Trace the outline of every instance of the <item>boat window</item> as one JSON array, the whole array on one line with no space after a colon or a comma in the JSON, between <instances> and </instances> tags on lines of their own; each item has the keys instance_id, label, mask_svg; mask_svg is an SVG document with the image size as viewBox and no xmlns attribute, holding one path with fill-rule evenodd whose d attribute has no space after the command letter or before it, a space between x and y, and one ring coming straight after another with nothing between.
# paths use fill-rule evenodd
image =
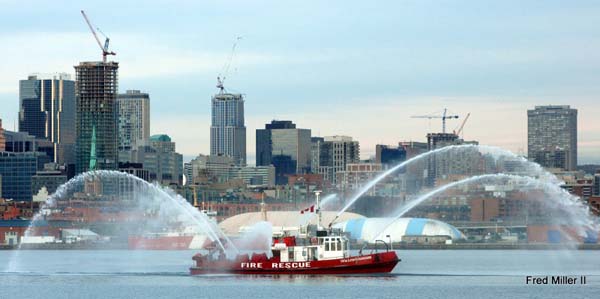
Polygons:
<instances>
[{"instance_id":1,"label":"boat window","mask_svg":"<svg viewBox=\"0 0 600 299\"><path fill-rule=\"evenodd\" d=\"M334 240L332 238L331 246L331 250L333 251L337 251L336 244Z\"/></svg>"},{"instance_id":2,"label":"boat window","mask_svg":"<svg viewBox=\"0 0 600 299\"><path fill-rule=\"evenodd\" d=\"M292 247L288 248L288 259L289 261L293 261L294 259L294 248L290 248Z\"/></svg>"},{"instance_id":3,"label":"boat window","mask_svg":"<svg viewBox=\"0 0 600 299\"><path fill-rule=\"evenodd\" d=\"M302 252L302 256L305 257L306 257L307 253L307 251L305 247Z\"/></svg>"},{"instance_id":4,"label":"boat window","mask_svg":"<svg viewBox=\"0 0 600 299\"><path fill-rule=\"evenodd\" d=\"M337 241L337 250L343 250L342 246L342 242L340 238L338 238Z\"/></svg>"},{"instance_id":5,"label":"boat window","mask_svg":"<svg viewBox=\"0 0 600 299\"><path fill-rule=\"evenodd\" d=\"M330 244L331 243L327 242L325 244L325 251L330 251Z\"/></svg>"}]
</instances>

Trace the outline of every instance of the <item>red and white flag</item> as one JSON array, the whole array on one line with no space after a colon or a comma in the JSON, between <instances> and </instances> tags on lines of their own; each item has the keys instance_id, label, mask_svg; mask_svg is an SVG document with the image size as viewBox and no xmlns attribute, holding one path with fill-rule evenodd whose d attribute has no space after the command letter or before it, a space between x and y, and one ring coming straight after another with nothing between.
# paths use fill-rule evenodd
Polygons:
<instances>
[{"instance_id":1,"label":"red and white flag","mask_svg":"<svg viewBox=\"0 0 600 299\"><path fill-rule=\"evenodd\" d=\"M315 205L313 205L305 209L300 211L301 214L304 214L306 212L314 213L315 207Z\"/></svg>"}]
</instances>

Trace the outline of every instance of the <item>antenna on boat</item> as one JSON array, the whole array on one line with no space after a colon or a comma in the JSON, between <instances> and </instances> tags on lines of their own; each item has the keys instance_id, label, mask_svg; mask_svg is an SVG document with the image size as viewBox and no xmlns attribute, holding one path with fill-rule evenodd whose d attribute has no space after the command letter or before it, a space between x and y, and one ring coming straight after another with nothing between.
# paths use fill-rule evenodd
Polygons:
<instances>
[{"instance_id":1,"label":"antenna on boat","mask_svg":"<svg viewBox=\"0 0 600 299\"><path fill-rule=\"evenodd\" d=\"M322 191L320 190L316 190L314 191L316 198L316 212L318 216L317 229L321 228L321 213L319 196Z\"/></svg>"},{"instance_id":2,"label":"antenna on boat","mask_svg":"<svg viewBox=\"0 0 600 299\"><path fill-rule=\"evenodd\" d=\"M265 194L263 190L262 196L262 200L260 205L261 207L262 220L265 221L267 221L267 214L266 207L264 199L264 196Z\"/></svg>"}]
</instances>

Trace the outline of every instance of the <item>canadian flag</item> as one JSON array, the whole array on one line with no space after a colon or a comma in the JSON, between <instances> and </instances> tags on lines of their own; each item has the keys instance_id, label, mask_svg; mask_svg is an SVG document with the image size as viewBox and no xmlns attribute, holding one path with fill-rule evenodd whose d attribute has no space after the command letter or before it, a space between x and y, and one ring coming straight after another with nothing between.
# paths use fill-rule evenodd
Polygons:
<instances>
[{"instance_id":1,"label":"canadian flag","mask_svg":"<svg viewBox=\"0 0 600 299\"><path fill-rule=\"evenodd\" d=\"M315 207L315 205L313 205L305 209L300 211L301 214L304 214L306 212L314 213Z\"/></svg>"}]
</instances>

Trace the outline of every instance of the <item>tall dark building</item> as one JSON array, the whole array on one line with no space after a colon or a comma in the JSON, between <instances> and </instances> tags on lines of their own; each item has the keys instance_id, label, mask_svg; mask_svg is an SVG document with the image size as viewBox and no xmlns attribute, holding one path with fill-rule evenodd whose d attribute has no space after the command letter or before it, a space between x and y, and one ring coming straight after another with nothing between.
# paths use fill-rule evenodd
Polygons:
<instances>
[{"instance_id":1,"label":"tall dark building","mask_svg":"<svg viewBox=\"0 0 600 299\"><path fill-rule=\"evenodd\" d=\"M21 80L19 86L20 109L19 114L19 131L27 133L38 139L47 140L52 143L53 148L49 155L54 163L75 165L75 141L76 137L75 124L76 113L75 82L71 80L69 74L54 74L52 75L30 75L27 80Z\"/></svg>"},{"instance_id":2,"label":"tall dark building","mask_svg":"<svg viewBox=\"0 0 600 299\"><path fill-rule=\"evenodd\" d=\"M11 199L21 201L30 201L32 198L32 176L46 164L52 162L51 157L54 147L50 141L43 139L38 139L31 135L25 132L4 131L5 142L5 146L4 150L0 151L0 198Z\"/></svg>"},{"instance_id":3,"label":"tall dark building","mask_svg":"<svg viewBox=\"0 0 600 299\"><path fill-rule=\"evenodd\" d=\"M95 145L96 169L105 169L114 170L118 169L117 134L117 111L116 100L118 92L118 62L82 62L75 67L76 75L76 87L77 111L76 124L77 138L76 159L77 173L86 172L89 168L92 152L92 140L95 139Z\"/></svg>"},{"instance_id":4,"label":"tall dark building","mask_svg":"<svg viewBox=\"0 0 600 299\"><path fill-rule=\"evenodd\" d=\"M256 166L263 166L273 165L276 170L276 181L278 185L287 184L287 175L298 173L306 173L310 171L311 155L311 129L297 129L295 124L291 121L281 121L273 120L270 124L266 124L264 129L256 129Z\"/></svg>"},{"instance_id":5,"label":"tall dark building","mask_svg":"<svg viewBox=\"0 0 600 299\"><path fill-rule=\"evenodd\" d=\"M54 148L53 144L49 140L35 138L35 137L24 132L4 131L5 139L5 151L13 153L35 153L37 161L37 169L43 169L44 164L52 162L52 156Z\"/></svg>"},{"instance_id":6,"label":"tall dark building","mask_svg":"<svg viewBox=\"0 0 600 299\"><path fill-rule=\"evenodd\" d=\"M34 152L9 152L5 151L0 153L0 198L11 199L17 201L31 201L32 197L32 192L31 188L32 176L35 174L38 167L38 156L41 154Z\"/></svg>"}]
</instances>

